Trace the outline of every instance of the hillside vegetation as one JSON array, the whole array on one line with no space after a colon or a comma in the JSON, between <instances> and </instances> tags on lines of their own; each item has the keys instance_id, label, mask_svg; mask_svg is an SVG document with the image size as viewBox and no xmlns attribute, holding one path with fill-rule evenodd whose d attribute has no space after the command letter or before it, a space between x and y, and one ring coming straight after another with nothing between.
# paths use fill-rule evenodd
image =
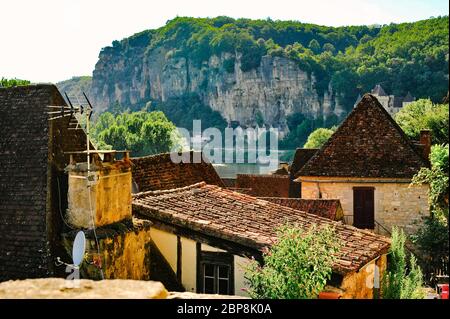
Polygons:
<instances>
[{"instance_id":1,"label":"hillside vegetation","mask_svg":"<svg viewBox=\"0 0 450 319\"><path fill-rule=\"evenodd\" d=\"M436 102L441 100L448 90L448 53L449 41L448 16L444 16L411 23L393 24L378 27L370 26L329 27L292 21L285 21L234 19L227 17L203 18L177 17L159 29L143 31L121 41L114 41L112 48L125 52L132 52L133 47L146 47L148 51L162 46L172 50L171 54L184 57L199 64L209 59L213 55L219 55L225 51L234 55L241 54L241 70L247 71L258 66L263 55L284 56L296 61L301 69L315 75L317 79L316 88L319 92L325 90L330 83L341 96L345 104L351 106L358 94L367 92L376 84L381 84L391 94L403 96L409 91L418 98L429 97ZM234 65L231 57L229 65Z\"/></svg>"}]
</instances>

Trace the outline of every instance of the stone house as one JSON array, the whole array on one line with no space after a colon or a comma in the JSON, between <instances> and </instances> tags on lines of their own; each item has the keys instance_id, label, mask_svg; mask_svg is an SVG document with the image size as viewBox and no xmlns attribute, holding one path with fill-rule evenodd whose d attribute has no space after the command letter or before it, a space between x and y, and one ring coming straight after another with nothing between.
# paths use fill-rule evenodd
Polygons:
<instances>
[{"instance_id":1,"label":"stone house","mask_svg":"<svg viewBox=\"0 0 450 319\"><path fill-rule=\"evenodd\" d=\"M428 193L429 185L411 186L411 178L423 167L429 166L428 157L430 151L431 139L429 131L422 132L420 143L413 143L406 135L373 95L366 94L332 136L299 170L296 175L296 181L301 183L301 197L307 199L321 198L326 199L339 199L342 205L346 223L361 228L374 229L388 234L393 226L399 226L410 234L417 229L423 217L429 215Z\"/></svg>"},{"instance_id":2,"label":"stone house","mask_svg":"<svg viewBox=\"0 0 450 319\"><path fill-rule=\"evenodd\" d=\"M67 193L68 181L64 169L69 162L69 156L62 151L78 151L86 148L86 137L83 131L66 130L67 124L62 119L48 122L47 105L66 105L55 85L31 85L10 88L0 88L0 255L0 280L42 277L55 275L57 271L54 262L57 255L64 251L60 244L60 235L63 225L60 215L60 207L63 211L67 206L67 201L64 196L59 197L59 193Z\"/></svg>"},{"instance_id":3,"label":"stone house","mask_svg":"<svg viewBox=\"0 0 450 319\"><path fill-rule=\"evenodd\" d=\"M81 229L86 233L88 258L79 271L93 278L101 278L98 269L102 268L105 278L149 279L149 223L131 217L131 164L127 158L118 161L114 159L114 150L101 154L91 154L91 171L99 180L89 189L86 184L86 135L83 130L68 130L68 118L61 118L49 121L48 106L66 106L64 99L54 85L41 84L0 89L0 196L0 280L48 277L67 277L65 264L57 265L58 260L72 264L71 247L76 233ZM90 195L93 207L88 206Z\"/></svg>"},{"instance_id":4,"label":"stone house","mask_svg":"<svg viewBox=\"0 0 450 319\"><path fill-rule=\"evenodd\" d=\"M153 241L167 261L173 274L186 291L201 293L246 295L245 267L251 258L262 261L262 252L276 240L275 228L288 222L306 228L314 224L321 226L329 225L334 227L338 237L343 244L333 268L333 275L329 285L336 288L341 298L373 298L374 288L369 284L373 278L373 267L378 265L381 275L386 267L386 256L389 246L389 240L382 236L328 219L216 186L202 182L190 186L169 190L141 192L133 195L133 213L141 218L147 218L151 223L151 235Z\"/></svg>"},{"instance_id":5,"label":"stone house","mask_svg":"<svg viewBox=\"0 0 450 319\"><path fill-rule=\"evenodd\" d=\"M380 84L378 84L371 90L371 94L377 98L380 103L386 110L392 116L398 112L401 108L415 101L415 99L409 91L406 96L402 97L392 95L388 95ZM361 96L359 95L356 101L354 106L356 107L361 100Z\"/></svg>"}]
</instances>

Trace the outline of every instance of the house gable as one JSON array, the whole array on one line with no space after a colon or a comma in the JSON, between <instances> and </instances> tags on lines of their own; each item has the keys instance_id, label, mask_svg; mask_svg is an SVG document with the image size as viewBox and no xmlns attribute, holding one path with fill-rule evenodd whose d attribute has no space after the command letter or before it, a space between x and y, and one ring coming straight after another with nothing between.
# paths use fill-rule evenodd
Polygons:
<instances>
[{"instance_id":1,"label":"house gable","mask_svg":"<svg viewBox=\"0 0 450 319\"><path fill-rule=\"evenodd\" d=\"M369 178L411 178L423 167L428 166L428 162L420 155L406 135L373 95L366 93L355 108L332 136L325 144L303 167L295 177L304 176L364 177Z\"/></svg>"}]
</instances>

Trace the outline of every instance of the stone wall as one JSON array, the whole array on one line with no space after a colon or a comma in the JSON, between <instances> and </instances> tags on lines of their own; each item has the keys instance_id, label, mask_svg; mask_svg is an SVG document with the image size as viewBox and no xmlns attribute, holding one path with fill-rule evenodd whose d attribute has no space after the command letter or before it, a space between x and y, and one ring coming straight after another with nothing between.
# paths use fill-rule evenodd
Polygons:
<instances>
[{"instance_id":1,"label":"stone wall","mask_svg":"<svg viewBox=\"0 0 450 319\"><path fill-rule=\"evenodd\" d=\"M387 259L386 255L382 255L377 259L367 264L357 272L346 275L343 279L339 289L343 291L341 298L346 299L374 299L374 293L379 287L382 277L386 270L387 263ZM375 267L377 267L377 272L375 271Z\"/></svg>"},{"instance_id":2,"label":"stone wall","mask_svg":"<svg viewBox=\"0 0 450 319\"><path fill-rule=\"evenodd\" d=\"M409 180L369 179L355 179L316 177L313 178L301 177L302 189L302 198L311 199L317 198L332 199L340 199L344 213L344 219L347 224L353 224L353 187L374 187L375 205L374 209L375 221L391 231L392 226L398 226L404 229L406 233L410 234L415 232L420 224L422 217L429 216L428 191L428 185L414 186L410 186ZM381 227L380 233L385 233Z\"/></svg>"},{"instance_id":3,"label":"stone wall","mask_svg":"<svg viewBox=\"0 0 450 319\"><path fill-rule=\"evenodd\" d=\"M151 240L150 231L151 222L134 219L133 223L117 223L96 229L99 246L98 251L94 234L92 230L86 231L86 250L87 256L79 269L81 278L96 279L101 279L101 274L99 269L94 263L101 259L102 268L105 279L125 279L146 280L150 280L150 244ZM63 234L63 242L68 254L71 255L71 251L76 231Z\"/></svg>"},{"instance_id":4,"label":"stone wall","mask_svg":"<svg viewBox=\"0 0 450 319\"><path fill-rule=\"evenodd\" d=\"M62 224L60 212L66 209L65 192L67 185L67 176L62 172L68 163L68 156L63 152L85 150L86 136L82 130L67 130L67 119L48 121L48 105L65 105L64 100L54 85L46 85L42 84L0 89L0 249L0 280L41 277L54 275L54 259L58 254L59 235Z\"/></svg>"}]
</instances>

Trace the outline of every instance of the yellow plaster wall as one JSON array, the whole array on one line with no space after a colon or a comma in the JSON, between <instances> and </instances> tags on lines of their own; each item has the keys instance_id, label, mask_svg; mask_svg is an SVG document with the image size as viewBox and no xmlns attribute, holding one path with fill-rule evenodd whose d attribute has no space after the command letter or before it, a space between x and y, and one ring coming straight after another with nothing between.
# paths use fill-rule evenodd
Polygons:
<instances>
[{"instance_id":1,"label":"yellow plaster wall","mask_svg":"<svg viewBox=\"0 0 450 319\"><path fill-rule=\"evenodd\" d=\"M235 279L235 295L247 297L250 297L246 291L242 289L245 289L249 287L246 283L246 279L244 278L246 265L247 267L248 263L249 265L250 259L239 256L234 255L234 259Z\"/></svg>"},{"instance_id":2,"label":"yellow plaster wall","mask_svg":"<svg viewBox=\"0 0 450 319\"><path fill-rule=\"evenodd\" d=\"M186 291L192 292L196 292L196 275L197 269L196 260L197 262L196 253L196 242L192 240L183 237L181 238L182 246L182 284Z\"/></svg>"},{"instance_id":3,"label":"yellow plaster wall","mask_svg":"<svg viewBox=\"0 0 450 319\"><path fill-rule=\"evenodd\" d=\"M129 169L125 171L121 168L114 166L114 164L105 163L104 167L95 173L98 179L97 183L89 188L87 187L86 172L81 172L69 171L68 209L67 215L69 223L78 228L88 228L92 227L92 213L94 216L95 226L98 227L118 222L127 219L131 219L131 172Z\"/></svg>"},{"instance_id":4,"label":"yellow plaster wall","mask_svg":"<svg viewBox=\"0 0 450 319\"><path fill-rule=\"evenodd\" d=\"M305 177L306 181L302 180L302 197L308 199L319 198L319 192L324 199L340 199L344 214L344 219L347 224L353 225L353 187L374 187L375 205L375 220L382 225L391 231L392 226L398 226L403 228L406 233L410 234L415 232L420 224L422 217L429 215L428 194L428 185L412 186L408 183L378 183L362 182L362 179L353 179L349 182L345 179L333 178L333 182L328 181L332 178L320 178L316 177L310 178L319 181L315 182L310 181ZM381 227L376 230L381 233L385 233Z\"/></svg>"},{"instance_id":5,"label":"yellow plaster wall","mask_svg":"<svg viewBox=\"0 0 450 319\"><path fill-rule=\"evenodd\" d=\"M382 255L376 260L372 261L366 265L357 272L352 273L345 276L339 288L344 292L341 298L346 299L374 299L374 289L379 288L379 284L381 283L381 279L386 269L386 264L387 260L386 255ZM378 276L376 274L375 267L377 267L378 271ZM378 278L375 278L376 275Z\"/></svg>"},{"instance_id":6,"label":"yellow plaster wall","mask_svg":"<svg viewBox=\"0 0 450 319\"><path fill-rule=\"evenodd\" d=\"M151 227L151 237L153 241L167 261L170 265L174 273L178 272L177 271L177 237L176 235Z\"/></svg>"},{"instance_id":7,"label":"yellow plaster wall","mask_svg":"<svg viewBox=\"0 0 450 319\"><path fill-rule=\"evenodd\" d=\"M107 238L101 241L101 245L104 249L102 253L104 265L104 274L106 279L124 279L149 280L150 276L150 262L149 258L150 250L150 240L151 242L150 230L139 230L138 232L132 231L125 234L112 238ZM91 246L94 244L91 240Z\"/></svg>"},{"instance_id":8,"label":"yellow plaster wall","mask_svg":"<svg viewBox=\"0 0 450 319\"><path fill-rule=\"evenodd\" d=\"M100 270L93 262L101 259L102 268L105 279L125 279L146 280L150 280L150 244L151 240L150 227L128 229L123 225L120 226L116 224L115 229L102 230L110 233L105 237L101 236L98 240L99 246L99 250L95 238L89 236L86 240L86 251L84 260L80 267L80 273L81 279L102 279ZM73 239L63 235L63 245L70 256L72 253Z\"/></svg>"}]
</instances>

